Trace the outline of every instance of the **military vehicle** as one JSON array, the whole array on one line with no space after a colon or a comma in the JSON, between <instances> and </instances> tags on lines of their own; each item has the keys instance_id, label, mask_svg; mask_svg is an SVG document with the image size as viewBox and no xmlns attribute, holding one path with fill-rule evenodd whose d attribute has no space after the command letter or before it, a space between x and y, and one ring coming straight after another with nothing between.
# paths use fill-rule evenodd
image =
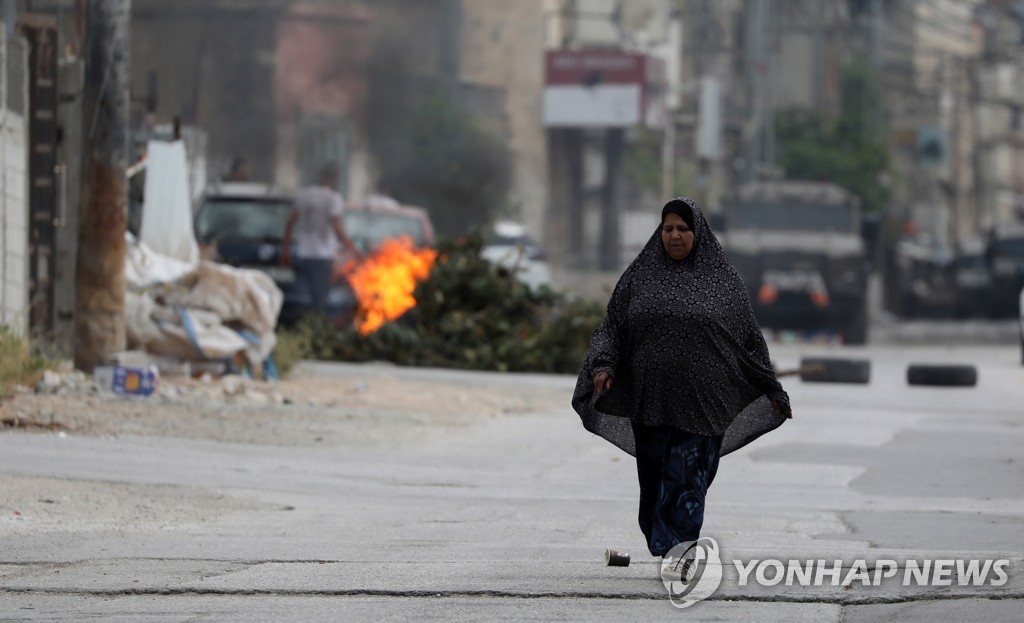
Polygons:
<instances>
[{"instance_id":1,"label":"military vehicle","mask_svg":"<svg viewBox=\"0 0 1024 623\"><path fill-rule=\"evenodd\" d=\"M837 332L845 344L865 344L867 337L867 287L868 259L862 235L859 201L854 195L832 183L780 180L747 183L724 203L723 228L719 237L730 258L746 285L754 312L762 326L770 329Z\"/></svg>"}]
</instances>

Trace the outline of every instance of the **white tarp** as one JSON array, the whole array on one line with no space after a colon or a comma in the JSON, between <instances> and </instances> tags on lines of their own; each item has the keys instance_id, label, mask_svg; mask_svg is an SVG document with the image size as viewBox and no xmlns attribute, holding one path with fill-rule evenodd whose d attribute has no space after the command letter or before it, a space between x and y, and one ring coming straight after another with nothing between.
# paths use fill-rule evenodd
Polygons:
<instances>
[{"instance_id":1,"label":"white tarp","mask_svg":"<svg viewBox=\"0 0 1024 623\"><path fill-rule=\"evenodd\" d=\"M126 323L130 346L155 354L189 360L224 359L244 351L251 362L262 362L270 355L276 343L275 327L283 302L283 294L271 278L260 271L236 268L211 262L203 262L193 269L185 263L154 252L141 243L129 244L127 268L130 291L126 298ZM245 339L236 329L248 330L255 337L252 341Z\"/></svg>"},{"instance_id":2,"label":"white tarp","mask_svg":"<svg viewBox=\"0 0 1024 623\"><path fill-rule=\"evenodd\" d=\"M174 296L176 305L214 311L224 322L240 322L258 334L273 332L283 301L283 293L268 275L258 270L237 268L204 260L196 271L184 277L179 283L189 287L188 292L182 296Z\"/></svg>"},{"instance_id":3,"label":"white tarp","mask_svg":"<svg viewBox=\"0 0 1024 623\"><path fill-rule=\"evenodd\" d=\"M233 329L224 325L216 314L205 310L177 308L155 303L150 296L133 294L126 301L126 327L130 347L144 350L153 354L184 360L217 360L229 358L240 352L249 350L252 346Z\"/></svg>"},{"instance_id":4,"label":"white tarp","mask_svg":"<svg viewBox=\"0 0 1024 623\"><path fill-rule=\"evenodd\" d=\"M184 142L150 141L147 146L146 167L146 176L141 224L140 239L155 252L195 265L199 259L199 252L193 229L188 164Z\"/></svg>"},{"instance_id":5,"label":"white tarp","mask_svg":"<svg viewBox=\"0 0 1024 623\"><path fill-rule=\"evenodd\" d=\"M126 278L128 290L138 290L176 281L196 269L196 264L187 262L155 252L149 246L144 243L136 241L130 233L126 233L127 246L126 259Z\"/></svg>"}]
</instances>

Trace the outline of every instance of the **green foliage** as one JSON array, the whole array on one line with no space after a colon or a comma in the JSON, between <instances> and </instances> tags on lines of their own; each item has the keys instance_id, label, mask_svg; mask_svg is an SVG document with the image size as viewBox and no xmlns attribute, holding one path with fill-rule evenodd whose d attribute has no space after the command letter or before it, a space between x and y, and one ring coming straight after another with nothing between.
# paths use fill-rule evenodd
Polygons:
<instances>
[{"instance_id":1,"label":"green foliage","mask_svg":"<svg viewBox=\"0 0 1024 623\"><path fill-rule=\"evenodd\" d=\"M631 182L637 187L660 197L662 190L663 167L662 140L661 136L646 129L642 129L626 143L624 162L625 172ZM691 172L680 169L678 161L673 176L670 195L674 196L689 195L693 186Z\"/></svg>"},{"instance_id":2,"label":"green foliage","mask_svg":"<svg viewBox=\"0 0 1024 623\"><path fill-rule=\"evenodd\" d=\"M889 170L890 160L883 138L882 108L874 74L861 64L853 63L844 68L842 82L843 108L839 118L830 123L811 111L793 110L781 112L776 122L776 128L781 164L788 178L821 181L831 181L857 195L866 211L872 212L881 210L889 198L889 190L881 180L881 174Z\"/></svg>"},{"instance_id":3,"label":"green foliage","mask_svg":"<svg viewBox=\"0 0 1024 623\"><path fill-rule=\"evenodd\" d=\"M355 331L337 333L319 345L325 358L352 361L386 360L399 364L484 370L572 373L577 371L589 345L590 337L603 318L604 310L600 305L587 301L569 301L562 295L547 288L534 291L519 283L513 275L480 257L482 238L477 234L441 245L439 260L428 277L415 291L418 306L398 321L386 324L364 338Z\"/></svg>"},{"instance_id":4,"label":"green foliage","mask_svg":"<svg viewBox=\"0 0 1024 623\"><path fill-rule=\"evenodd\" d=\"M662 180L662 168L661 146L655 135L643 129L635 138L627 143L625 155L625 168L627 176L638 187L660 195Z\"/></svg>"},{"instance_id":5,"label":"green foliage","mask_svg":"<svg viewBox=\"0 0 1024 623\"><path fill-rule=\"evenodd\" d=\"M304 359L313 358L314 334L311 323L305 322L291 329L281 329L276 333L277 342L273 351L273 356L278 373L282 379L287 378L298 363Z\"/></svg>"},{"instance_id":6,"label":"green foliage","mask_svg":"<svg viewBox=\"0 0 1024 623\"><path fill-rule=\"evenodd\" d=\"M0 399L5 399L12 395L16 385L35 386L39 381L43 371L51 367L51 362L41 355L32 352L28 342L5 325L0 325Z\"/></svg>"}]
</instances>

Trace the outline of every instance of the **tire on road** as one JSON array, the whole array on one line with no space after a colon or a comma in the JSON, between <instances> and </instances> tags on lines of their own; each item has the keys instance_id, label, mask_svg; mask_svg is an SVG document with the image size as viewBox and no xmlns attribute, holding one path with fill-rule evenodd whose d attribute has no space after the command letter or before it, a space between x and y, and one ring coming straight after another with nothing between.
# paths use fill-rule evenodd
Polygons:
<instances>
[{"instance_id":1,"label":"tire on road","mask_svg":"<svg viewBox=\"0 0 1024 623\"><path fill-rule=\"evenodd\" d=\"M866 359L806 357L800 361L801 380L805 382L838 383L868 384L870 380L871 362Z\"/></svg>"},{"instance_id":2,"label":"tire on road","mask_svg":"<svg viewBox=\"0 0 1024 623\"><path fill-rule=\"evenodd\" d=\"M907 369L907 381L909 385L961 387L972 387L977 384L978 376L977 369L974 365L954 364L910 364Z\"/></svg>"}]
</instances>

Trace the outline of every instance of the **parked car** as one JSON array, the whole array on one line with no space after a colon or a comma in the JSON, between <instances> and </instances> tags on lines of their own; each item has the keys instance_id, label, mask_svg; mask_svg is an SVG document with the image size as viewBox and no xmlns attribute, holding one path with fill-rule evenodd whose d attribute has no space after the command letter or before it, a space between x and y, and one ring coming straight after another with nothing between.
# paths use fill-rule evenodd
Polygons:
<instances>
[{"instance_id":1,"label":"parked car","mask_svg":"<svg viewBox=\"0 0 1024 623\"><path fill-rule=\"evenodd\" d=\"M988 242L987 255L992 277L992 298L993 316L1005 318L1012 318L1018 303L1017 294L1024 285L1024 223L1015 223L1000 226L994 229Z\"/></svg>"},{"instance_id":2,"label":"parked car","mask_svg":"<svg viewBox=\"0 0 1024 623\"><path fill-rule=\"evenodd\" d=\"M961 248L953 260L953 281L956 289L955 304L955 315L960 318L979 317L986 317L990 315L992 284L992 278L986 258L984 243L980 240L969 240Z\"/></svg>"},{"instance_id":3,"label":"parked car","mask_svg":"<svg viewBox=\"0 0 1024 623\"><path fill-rule=\"evenodd\" d=\"M491 262L516 273L517 279L534 290L545 286L551 287L552 283L550 270L544 250L527 234L526 227L520 223L504 221L496 223L485 240L485 244L481 251L481 256Z\"/></svg>"},{"instance_id":4,"label":"parked car","mask_svg":"<svg viewBox=\"0 0 1024 623\"><path fill-rule=\"evenodd\" d=\"M203 257L238 267L261 270L270 276L283 292L284 300L278 324L287 325L294 324L307 314L310 306L310 296L304 285L297 282L292 268L281 266L280 257L284 228L292 206L291 196L266 185L245 183L241 184L223 184L212 187L200 201L195 220L195 232ZM357 303L354 293L344 278L335 277L328 295L328 317L340 324L350 324Z\"/></svg>"},{"instance_id":5,"label":"parked car","mask_svg":"<svg viewBox=\"0 0 1024 623\"><path fill-rule=\"evenodd\" d=\"M887 277L887 283L890 309L900 317L910 319L947 318L954 314L958 292L955 282L954 256L941 246L934 236L926 233L916 233L900 238L893 249L892 267Z\"/></svg>"}]
</instances>

